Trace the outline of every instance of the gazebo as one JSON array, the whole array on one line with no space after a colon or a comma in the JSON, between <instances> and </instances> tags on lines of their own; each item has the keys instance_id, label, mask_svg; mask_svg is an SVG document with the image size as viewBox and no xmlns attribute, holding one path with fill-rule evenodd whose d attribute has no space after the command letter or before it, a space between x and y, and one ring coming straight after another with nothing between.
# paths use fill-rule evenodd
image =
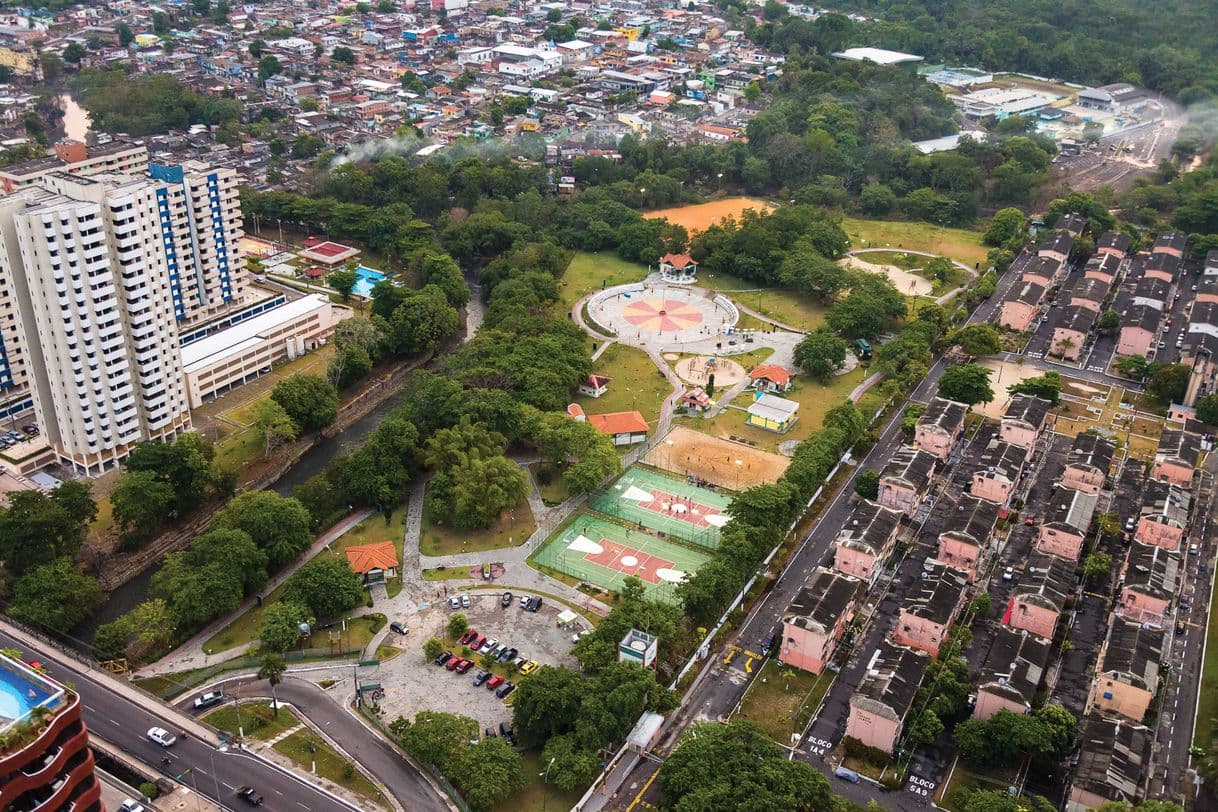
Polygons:
<instances>
[{"instance_id":1,"label":"gazebo","mask_svg":"<svg viewBox=\"0 0 1218 812\"><path fill-rule=\"evenodd\" d=\"M683 284L690 284L696 282L697 262L687 254L673 254L669 253L659 259L659 268L663 281L670 283Z\"/></svg>"}]
</instances>

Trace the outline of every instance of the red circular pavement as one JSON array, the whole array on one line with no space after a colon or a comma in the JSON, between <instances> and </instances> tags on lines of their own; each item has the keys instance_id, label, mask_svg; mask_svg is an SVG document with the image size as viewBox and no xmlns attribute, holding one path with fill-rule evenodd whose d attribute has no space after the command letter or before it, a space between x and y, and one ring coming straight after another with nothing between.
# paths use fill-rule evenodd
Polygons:
<instances>
[{"instance_id":1,"label":"red circular pavement","mask_svg":"<svg viewBox=\"0 0 1218 812\"><path fill-rule=\"evenodd\" d=\"M623 309L622 315L629 323L641 329L660 332L673 332L699 326L703 321L703 315L697 307L689 303L675 300L659 299L648 299L631 303Z\"/></svg>"}]
</instances>

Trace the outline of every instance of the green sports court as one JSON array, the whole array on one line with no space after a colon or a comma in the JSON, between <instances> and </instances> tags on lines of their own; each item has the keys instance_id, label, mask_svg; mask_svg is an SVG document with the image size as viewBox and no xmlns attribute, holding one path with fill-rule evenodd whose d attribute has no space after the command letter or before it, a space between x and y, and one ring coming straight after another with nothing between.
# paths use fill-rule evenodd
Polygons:
<instances>
[{"instance_id":1,"label":"green sports court","mask_svg":"<svg viewBox=\"0 0 1218 812\"><path fill-rule=\"evenodd\" d=\"M535 563L612 591L620 591L626 577L634 576L643 581L649 598L677 604L675 586L709 560L707 555L683 546L659 539L647 533L629 529L617 523L588 512L580 512L549 538L533 557Z\"/></svg>"},{"instance_id":2,"label":"green sports court","mask_svg":"<svg viewBox=\"0 0 1218 812\"><path fill-rule=\"evenodd\" d=\"M681 539L707 549L718 549L720 530L729 520L726 511L731 501L730 497L709 489L690 484L684 480L665 475L647 467L634 465L605 490L594 497L589 504L592 509L605 515L640 525L654 531Z\"/></svg>"}]
</instances>

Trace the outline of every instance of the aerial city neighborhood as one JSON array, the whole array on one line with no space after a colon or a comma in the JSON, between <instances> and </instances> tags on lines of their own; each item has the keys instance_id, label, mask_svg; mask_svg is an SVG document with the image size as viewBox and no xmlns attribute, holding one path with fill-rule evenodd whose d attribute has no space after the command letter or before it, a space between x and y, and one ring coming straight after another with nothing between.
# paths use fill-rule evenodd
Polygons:
<instances>
[{"instance_id":1,"label":"aerial city neighborhood","mask_svg":"<svg viewBox=\"0 0 1218 812\"><path fill-rule=\"evenodd\" d=\"M1218 171L1189 102L1209 100L1206 73L1182 89L1150 69L1149 31L1098 25L1090 45L1142 54L1119 72L1037 61L930 41L954 41L957 23L882 2L827 9L786 2L386 0L362 2L56 2L0 10L0 808L22 812L266 809L434 811L713 809L1181 812L1212 807L1218 772L1218 656L1210 643L1218 415Z\"/></svg>"}]
</instances>

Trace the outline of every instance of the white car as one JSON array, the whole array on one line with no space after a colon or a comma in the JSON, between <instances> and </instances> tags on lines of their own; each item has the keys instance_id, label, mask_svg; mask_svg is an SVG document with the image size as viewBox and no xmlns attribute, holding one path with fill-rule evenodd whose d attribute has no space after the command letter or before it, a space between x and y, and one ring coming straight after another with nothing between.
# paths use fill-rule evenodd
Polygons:
<instances>
[{"instance_id":1,"label":"white car","mask_svg":"<svg viewBox=\"0 0 1218 812\"><path fill-rule=\"evenodd\" d=\"M1006 567L1002 574L1002 579L1005 581L1012 581L1014 577L1013 567Z\"/></svg>"},{"instance_id":2,"label":"white car","mask_svg":"<svg viewBox=\"0 0 1218 812\"><path fill-rule=\"evenodd\" d=\"M493 638L489 638L480 649L481 652L486 653L491 653L499 644L497 639Z\"/></svg>"},{"instance_id":3,"label":"white car","mask_svg":"<svg viewBox=\"0 0 1218 812\"><path fill-rule=\"evenodd\" d=\"M173 745L176 741L176 737L163 728L157 727L151 727L146 734L147 738L163 747L167 748Z\"/></svg>"},{"instance_id":4,"label":"white car","mask_svg":"<svg viewBox=\"0 0 1218 812\"><path fill-rule=\"evenodd\" d=\"M119 812L145 812L146 808L140 803L133 799L127 798L122 803L119 808Z\"/></svg>"},{"instance_id":5,"label":"white car","mask_svg":"<svg viewBox=\"0 0 1218 812\"><path fill-rule=\"evenodd\" d=\"M471 604L469 596L466 594L462 594L460 597L460 603L461 607L465 608L469 608Z\"/></svg>"},{"instance_id":6,"label":"white car","mask_svg":"<svg viewBox=\"0 0 1218 812\"><path fill-rule=\"evenodd\" d=\"M531 599L528 595L520 597L520 604L521 608L526 607Z\"/></svg>"},{"instance_id":7,"label":"white car","mask_svg":"<svg viewBox=\"0 0 1218 812\"><path fill-rule=\"evenodd\" d=\"M458 596L454 595L449 598L448 602L451 608L456 609L461 608L461 600Z\"/></svg>"}]
</instances>

